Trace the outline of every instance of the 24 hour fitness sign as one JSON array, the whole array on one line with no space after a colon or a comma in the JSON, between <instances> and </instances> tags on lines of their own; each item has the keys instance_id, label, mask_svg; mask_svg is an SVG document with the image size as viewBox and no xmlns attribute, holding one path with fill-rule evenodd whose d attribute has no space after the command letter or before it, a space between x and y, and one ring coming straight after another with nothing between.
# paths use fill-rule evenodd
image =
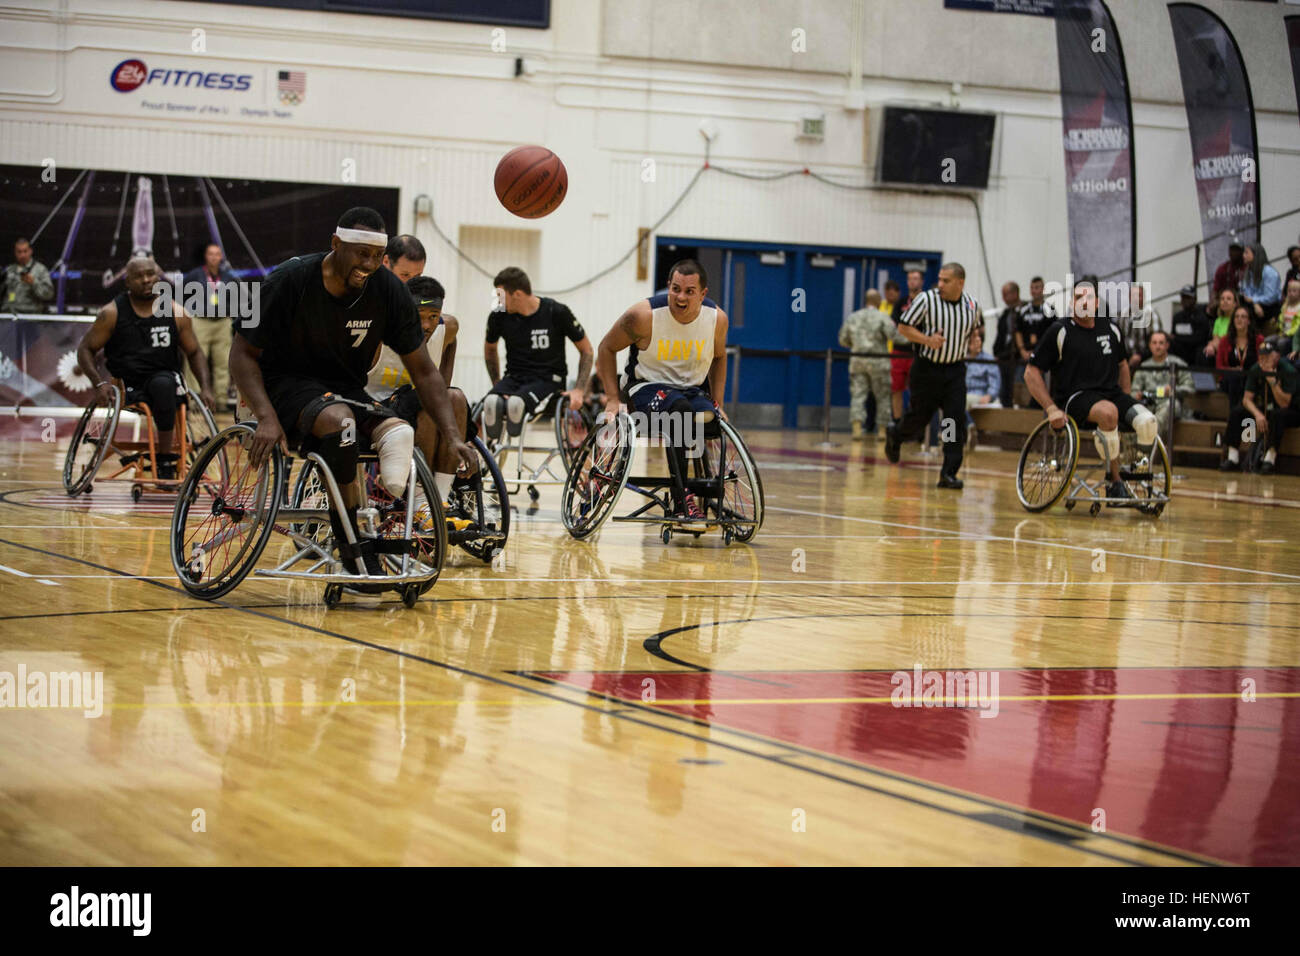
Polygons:
<instances>
[{"instance_id":1,"label":"24 hour fitness sign","mask_svg":"<svg viewBox=\"0 0 1300 956\"><path fill-rule=\"evenodd\" d=\"M200 117L213 120L242 121L263 119L284 120L296 118L294 107L302 102L301 94L290 103L282 97L273 100L276 75L297 77L300 88L305 84L305 74L280 72L265 67L182 61L145 62L144 58L119 54L107 70L103 87L95 83L93 90L84 90L104 112L165 115L179 118Z\"/></svg>"}]
</instances>

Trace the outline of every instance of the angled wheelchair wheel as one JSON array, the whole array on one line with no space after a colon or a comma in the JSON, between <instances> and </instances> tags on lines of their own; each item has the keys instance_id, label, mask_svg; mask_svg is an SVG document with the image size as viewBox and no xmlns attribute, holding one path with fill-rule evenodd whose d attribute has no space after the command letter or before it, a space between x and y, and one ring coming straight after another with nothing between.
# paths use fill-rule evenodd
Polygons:
<instances>
[{"instance_id":1,"label":"angled wheelchair wheel","mask_svg":"<svg viewBox=\"0 0 1300 956\"><path fill-rule=\"evenodd\" d=\"M1067 418L1065 427L1059 430L1053 429L1045 417L1029 435L1022 449L1016 475L1016 490L1021 504L1028 512L1041 512L1052 506L1068 489L1077 464L1079 447L1079 435L1073 420Z\"/></svg>"},{"instance_id":2,"label":"angled wheelchair wheel","mask_svg":"<svg viewBox=\"0 0 1300 956\"><path fill-rule=\"evenodd\" d=\"M280 504L279 495L287 463L277 447L258 469L252 466L248 451L255 429L248 425L236 425L222 431L206 444L178 491L171 524L171 556L173 567L186 590L201 598L214 599L224 595L240 583L257 562L272 531Z\"/></svg>"},{"instance_id":3,"label":"angled wheelchair wheel","mask_svg":"<svg viewBox=\"0 0 1300 956\"><path fill-rule=\"evenodd\" d=\"M450 527L448 534L449 541L485 563L490 563L495 555L505 547L510 527L510 502L504 479L495 459L478 436L469 442L479 456L479 471L469 478L456 477L452 485L444 514Z\"/></svg>"},{"instance_id":4,"label":"angled wheelchair wheel","mask_svg":"<svg viewBox=\"0 0 1300 956\"><path fill-rule=\"evenodd\" d=\"M323 547L327 544L333 532L328 516L329 504L326 486L316 462L309 458L302 462L289 499L289 508L296 510L318 510L322 512L321 517L290 523L291 530L315 541Z\"/></svg>"},{"instance_id":5,"label":"angled wheelchair wheel","mask_svg":"<svg viewBox=\"0 0 1300 956\"><path fill-rule=\"evenodd\" d=\"M204 402L193 390L187 390L186 415L187 460L185 465L186 471L192 468L208 443L215 438L219 430L214 418Z\"/></svg>"},{"instance_id":6,"label":"angled wheelchair wheel","mask_svg":"<svg viewBox=\"0 0 1300 956\"><path fill-rule=\"evenodd\" d=\"M381 541L412 539L411 557L435 570L429 579L411 586L417 589L415 593L422 594L432 588L442 571L448 548L446 521L432 474L418 449L411 459L415 465L415 485L410 509L412 522L409 532L407 523L408 503L405 496L393 497L377 482L378 464L372 462L366 466L366 506L378 510L377 539ZM382 558L391 574L401 573L402 554L385 553Z\"/></svg>"},{"instance_id":7,"label":"angled wheelchair wheel","mask_svg":"<svg viewBox=\"0 0 1300 956\"><path fill-rule=\"evenodd\" d=\"M728 523L724 528L724 541L749 542L762 525L765 505L763 486L753 459L739 434L729 422L719 419L719 438L706 441L706 460L715 468L722 481L722 492L717 504L719 518Z\"/></svg>"},{"instance_id":8,"label":"angled wheelchair wheel","mask_svg":"<svg viewBox=\"0 0 1300 956\"><path fill-rule=\"evenodd\" d=\"M1162 440L1158 436L1149 456L1141 452L1135 444L1132 448L1132 457L1121 467L1121 477L1137 500L1137 508L1141 513L1158 518L1167 503L1172 489L1172 473L1168 453Z\"/></svg>"},{"instance_id":9,"label":"angled wheelchair wheel","mask_svg":"<svg viewBox=\"0 0 1300 956\"><path fill-rule=\"evenodd\" d=\"M567 473L587 436L595 426L595 417L585 405L576 410L569 407L567 396L562 392L556 404L553 418L557 447L561 450L563 463Z\"/></svg>"},{"instance_id":10,"label":"angled wheelchair wheel","mask_svg":"<svg viewBox=\"0 0 1300 956\"><path fill-rule=\"evenodd\" d=\"M105 395L99 388L94 390L73 433L63 466L63 482L67 495L74 496L89 490L113 440L121 410L122 392L115 386L110 386L109 394Z\"/></svg>"},{"instance_id":11,"label":"angled wheelchair wheel","mask_svg":"<svg viewBox=\"0 0 1300 956\"><path fill-rule=\"evenodd\" d=\"M575 539L585 538L596 532L611 512L628 480L634 450L635 436L629 416L620 413L614 421L603 424L591 431L577 453L565 481L562 497L562 519L565 527Z\"/></svg>"}]
</instances>

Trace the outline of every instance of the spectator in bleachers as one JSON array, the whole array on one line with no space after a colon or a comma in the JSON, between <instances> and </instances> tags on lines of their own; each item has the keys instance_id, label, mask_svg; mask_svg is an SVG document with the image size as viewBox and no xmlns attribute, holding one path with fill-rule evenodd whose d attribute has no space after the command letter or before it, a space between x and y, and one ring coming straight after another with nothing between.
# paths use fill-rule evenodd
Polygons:
<instances>
[{"instance_id":1,"label":"spectator in bleachers","mask_svg":"<svg viewBox=\"0 0 1300 956\"><path fill-rule=\"evenodd\" d=\"M1171 414L1178 419L1190 418L1190 411L1184 407L1183 400L1196 391L1188 364L1180 357L1170 354L1170 339L1165 331L1157 329L1148 336L1149 357L1142 362L1133 375L1131 393L1133 398L1148 405L1156 415L1161 433L1166 434Z\"/></svg>"},{"instance_id":2,"label":"spectator in bleachers","mask_svg":"<svg viewBox=\"0 0 1300 956\"><path fill-rule=\"evenodd\" d=\"M1005 306L998 319L997 332L992 353L999 362L998 368L1000 384L999 399L1002 406L1011 407L1016 374L1018 351L1015 338L1016 329L1025 306L1021 299L1018 283L1010 281L1002 285L1001 294Z\"/></svg>"},{"instance_id":3,"label":"spectator in bleachers","mask_svg":"<svg viewBox=\"0 0 1300 956\"><path fill-rule=\"evenodd\" d=\"M6 312L27 313L46 312L46 305L54 296L54 288L48 269L41 263L35 260L32 246L27 238L18 238L14 245L14 263L7 266L4 272L4 308Z\"/></svg>"},{"instance_id":4,"label":"spectator in bleachers","mask_svg":"<svg viewBox=\"0 0 1300 956\"><path fill-rule=\"evenodd\" d=\"M1235 406L1241 403L1242 390L1244 386L1244 373L1257 362L1259 346L1263 343L1264 337L1255 331L1251 319L1250 308L1240 303L1233 312L1231 327L1220 341L1215 367L1221 372L1221 388L1228 394L1230 406Z\"/></svg>"},{"instance_id":5,"label":"spectator in bleachers","mask_svg":"<svg viewBox=\"0 0 1300 956\"><path fill-rule=\"evenodd\" d=\"M1215 304L1207 308L1207 312L1211 321L1211 337L1204 350L1204 354L1215 364L1219 346L1226 335L1231 324L1232 316L1237 306L1236 293L1230 289L1225 289L1218 293Z\"/></svg>"},{"instance_id":6,"label":"spectator in bleachers","mask_svg":"<svg viewBox=\"0 0 1300 956\"><path fill-rule=\"evenodd\" d=\"M1300 278L1300 245L1293 245L1287 249L1287 258L1289 266L1284 279L1284 285L1293 279Z\"/></svg>"},{"instance_id":7,"label":"spectator in bleachers","mask_svg":"<svg viewBox=\"0 0 1300 956\"><path fill-rule=\"evenodd\" d=\"M888 279L884 285L884 300L880 306L880 310L886 315L892 317L902 314L897 308L900 292L900 288L897 282L892 279Z\"/></svg>"},{"instance_id":8,"label":"spectator in bleachers","mask_svg":"<svg viewBox=\"0 0 1300 956\"><path fill-rule=\"evenodd\" d=\"M1300 278L1289 279L1285 286L1286 294L1281 304L1278 319L1277 333L1291 339L1300 329Z\"/></svg>"},{"instance_id":9,"label":"spectator in bleachers","mask_svg":"<svg viewBox=\"0 0 1300 956\"><path fill-rule=\"evenodd\" d=\"M968 352L968 359L977 359L985 361L967 361L966 369L967 409L978 406L996 408L1003 407L1000 400L1001 386L999 367L992 360L994 356L983 350L983 329L977 325L969 337Z\"/></svg>"},{"instance_id":10,"label":"spectator in bleachers","mask_svg":"<svg viewBox=\"0 0 1300 956\"><path fill-rule=\"evenodd\" d=\"M1270 332L1279 310L1282 297L1281 279L1276 269L1270 265L1264 248L1258 243L1250 243L1244 251L1245 270L1238 286L1238 299L1250 309L1255 327L1266 334Z\"/></svg>"},{"instance_id":11,"label":"spectator in bleachers","mask_svg":"<svg viewBox=\"0 0 1300 956\"><path fill-rule=\"evenodd\" d=\"M1266 448L1257 470L1263 474L1272 473L1275 467L1277 453L1287 428L1300 425L1300 405L1291 401L1300 387L1300 374L1291 363L1283 359L1272 342L1267 342L1259 348L1259 361L1247 372L1241 403L1231 409L1224 438L1226 454L1220 465L1222 471L1234 470L1240 466L1240 447L1243 437L1243 426L1247 419L1253 419L1255 442L1266 443Z\"/></svg>"},{"instance_id":12,"label":"spectator in bleachers","mask_svg":"<svg viewBox=\"0 0 1300 956\"><path fill-rule=\"evenodd\" d=\"M1016 343L1019 359L1026 363L1031 357L1041 335L1056 318L1055 310L1045 300L1043 279L1036 276L1030 280L1031 301L1024 305L1016 330Z\"/></svg>"},{"instance_id":13,"label":"spectator in bleachers","mask_svg":"<svg viewBox=\"0 0 1300 956\"><path fill-rule=\"evenodd\" d=\"M1130 300L1126 314L1115 320L1123 337L1129 359L1130 371L1134 369L1149 355L1147 343L1151 332L1163 329L1163 323L1158 313L1153 306L1145 301L1145 291L1142 285L1134 284L1130 290Z\"/></svg>"},{"instance_id":14,"label":"spectator in bleachers","mask_svg":"<svg viewBox=\"0 0 1300 956\"><path fill-rule=\"evenodd\" d=\"M1197 302L1195 286L1185 285L1180 291L1179 309L1174 313L1171 325L1172 333L1170 352L1180 358L1189 366L1210 364L1209 359L1203 352L1211 337L1211 322L1204 305Z\"/></svg>"},{"instance_id":15,"label":"spectator in bleachers","mask_svg":"<svg viewBox=\"0 0 1300 956\"><path fill-rule=\"evenodd\" d=\"M1229 260L1219 265L1214 274L1213 291L1216 297L1226 288L1236 292L1244 267L1244 246L1239 242L1234 241L1228 246Z\"/></svg>"},{"instance_id":16,"label":"spectator in bleachers","mask_svg":"<svg viewBox=\"0 0 1300 956\"><path fill-rule=\"evenodd\" d=\"M234 407L228 364L233 338L234 323L237 319L240 300L236 289L226 290L227 286L239 281L225 260L222 246L210 242L204 249L204 263L184 274L183 292L187 301L193 289L202 289L202 308L194 311L191 324L208 366L211 386L219 408ZM185 370L188 385L195 392L199 392L199 384L192 369Z\"/></svg>"}]
</instances>

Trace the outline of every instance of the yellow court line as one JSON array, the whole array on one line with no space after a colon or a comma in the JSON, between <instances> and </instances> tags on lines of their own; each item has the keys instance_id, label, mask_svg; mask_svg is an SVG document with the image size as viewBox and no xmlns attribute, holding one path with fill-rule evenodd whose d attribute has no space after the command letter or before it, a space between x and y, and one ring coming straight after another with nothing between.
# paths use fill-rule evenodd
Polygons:
<instances>
[{"instance_id":1,"label":"yellow court line","mask_svg":"<svg viewBox=\"0 0 1300 956\"><path fill-rule=\"evenodd\" d=\"M1085 695L992 695L997 702L1020 701L1084 701L1125 700L1169 700L1235 698L1240 697L1240 692L1216 693L1120 694ZM805 704L894 703L893 697L845 697L841 698L764 698L742 699L715 698L693 699L658 699L645 702L658 705L753 704ZM1300 692L1254 693L1254 698L1300 698ZM919 708L926 706L921 698L910 698L907 706ZM928 705L934 707L943 705L946 699L942 697ZM973 692L968 699L973 701L978 700L978 696Z\"/></svg>"}]
</instances>

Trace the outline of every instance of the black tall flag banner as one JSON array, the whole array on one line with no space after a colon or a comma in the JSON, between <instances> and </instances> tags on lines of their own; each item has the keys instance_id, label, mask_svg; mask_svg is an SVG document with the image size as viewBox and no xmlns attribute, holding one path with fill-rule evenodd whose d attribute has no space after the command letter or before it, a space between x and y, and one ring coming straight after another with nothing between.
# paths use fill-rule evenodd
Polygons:
<instances>
[{"instance_id":1,"label":"black tall flag banner","mask_svg":"<svg viewBox=\"0 0 1300 956\"><path fill-rule=\"evenodd\" d=\"M1093 273L1103 277L1123 277L1131 279L1136 230L1134 167L1131 108L1123 50L1110 13L1103 0L1056 0L1055 19L1061 91L1071 268L1075 275Z\"/></svg>"},{"instance_id":2,"label":"black tall flag banner","mask_svg":"<svg viewBox=\"0 0 1300 956\"><path fill-rule=\"evenodd\" d=\"M1285 17L1288 41L1293 72L1293 80L1296 91L1298 108L1300 105L1300 15L1294 15Z\"/></svg>"},{"instance_id":3,"label":"black tall flag banner","mask_svg":"<svg viewBox=\"0 0 1300 956\"><path fill-rule=\"evenodd\" d=\"M1215 14L1197 4L1172 3L1169 8L1184 96L1201 217L1208 276L1227 258L1227 246L1234 239L1246 243L1258 240L1260 211L1255 119L1248 77L1237 44L1224 23ZM1230 233L1210 238L1228 229Z\"/></svg>"}]
</instances>

